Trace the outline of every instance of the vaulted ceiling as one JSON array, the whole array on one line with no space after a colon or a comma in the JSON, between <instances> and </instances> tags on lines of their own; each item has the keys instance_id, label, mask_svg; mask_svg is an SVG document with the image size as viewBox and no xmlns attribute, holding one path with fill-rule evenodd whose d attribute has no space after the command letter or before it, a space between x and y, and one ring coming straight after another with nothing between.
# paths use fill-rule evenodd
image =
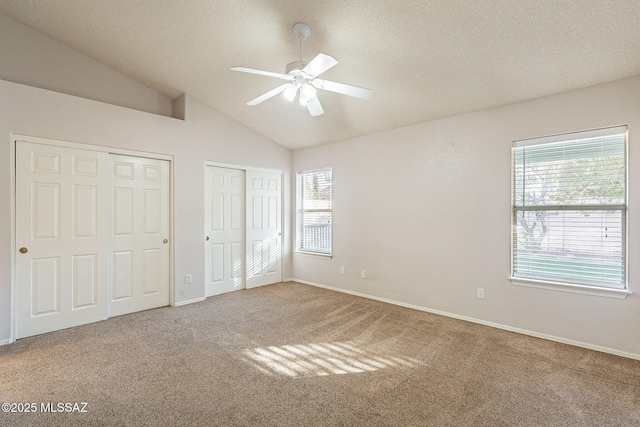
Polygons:
<instances>
[{"instance_id":1,"label":"vaulted ceiling","mask_svg":"<svg viewBox=\"0 0 640 427\"><path fill-rule=\"evenodd\" d=\"M640 0L221 0L55 0L0 0L0 12L172 98L186 92L269 138L292 149L336 141L398 127L553 94L640 74ZM257 106L246 106L246 102L283 83L277 78L233 72L231 66L242 66L282 73L286 64L299 59L300 47L291 27L297 22L308 23L313 34L304 43L304 59L308 61L321 52L335 57L339 63L321 76L326 79L373 89L372 99L364 100L319 90L325 114L312 118L305 108L278 95Z\"/></svg>"}]
</instances>

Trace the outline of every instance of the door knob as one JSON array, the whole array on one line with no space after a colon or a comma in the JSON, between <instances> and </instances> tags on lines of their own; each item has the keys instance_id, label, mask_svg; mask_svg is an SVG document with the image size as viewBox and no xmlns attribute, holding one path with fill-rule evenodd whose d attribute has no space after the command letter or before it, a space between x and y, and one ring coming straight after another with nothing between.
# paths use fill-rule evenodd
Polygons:
<instances>
[{"instance_id":1,"label":"door knob","mask_svg":"<svg viewBox=\"0 0 640 427\"><path fill-rule=\"evenodd\" d=\"M28 252L28 249L25 247L21 247L19 250L20 253L24 254Z\"/></svg>"},{"instance_id":2,"label":"door knob","mask_svg":"<svg viewBox=\"0 0 640 427\"><path fill-rule=\"evenodd\" d=\"M208 241L210 240L210 237L208 236L207 235L205 240Z\"/></svg>"},{"instance_id":3,"label":"door knob","mask_svg":"<svg viewBox=\"0 0 640 427\"><path fill-rule=\"evenodd\" d=\"M167 239L163 239L163 243L166 244L168 243L168 240Z\"/></svg>"}]
</instances>

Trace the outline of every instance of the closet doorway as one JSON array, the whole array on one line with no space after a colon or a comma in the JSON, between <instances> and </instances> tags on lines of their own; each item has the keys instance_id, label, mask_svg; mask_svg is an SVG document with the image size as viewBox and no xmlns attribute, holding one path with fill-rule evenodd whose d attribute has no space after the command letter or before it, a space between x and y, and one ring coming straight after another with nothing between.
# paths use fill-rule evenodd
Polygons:
<instances>
[{"instance_id":1,"label":"closet doorway","mask_svg":"<svg viewBox=\"0 0 640 427\"><path fill-rule=\"evenodd\" d=\"M241 289L277 283L282 280L282 172L257 170L206 164L205 171L205 292L207 297Z\"/></svg>"},{"instance_id":2,"label":"closet doorway","mask_svg":"<svg viewBox=\"0 0 640 427\"><path fill-rule=\"evenodd\" d=\"M98 321L113 316L170 305L170 160L110 153L106 148L37 138L16 137L15 200L15 237L14 328L16 339Z\"/></svg>"}]
</instances>

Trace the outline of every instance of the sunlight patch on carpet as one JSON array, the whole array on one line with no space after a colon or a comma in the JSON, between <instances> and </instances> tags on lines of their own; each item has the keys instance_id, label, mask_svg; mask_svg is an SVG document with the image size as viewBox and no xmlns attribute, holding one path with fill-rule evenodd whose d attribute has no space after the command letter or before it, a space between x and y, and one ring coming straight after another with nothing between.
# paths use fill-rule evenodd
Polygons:
<instances>
[{"instance_id":1,"label":"sunlight patch on carpet","mask_svg":"<svg viewBox=\"0 0 640 427\"><path fill-rule=\"evenodd\" d=\"M413 368L423 363L414 359L360 349L348 343L334 342L332 343L316 343L292 345L272 346L244 350L243 360L267 375L283 375L291 377L302 377L353 374L377 371L383 369L396 368Z\"/></svg>"}]
</instances>

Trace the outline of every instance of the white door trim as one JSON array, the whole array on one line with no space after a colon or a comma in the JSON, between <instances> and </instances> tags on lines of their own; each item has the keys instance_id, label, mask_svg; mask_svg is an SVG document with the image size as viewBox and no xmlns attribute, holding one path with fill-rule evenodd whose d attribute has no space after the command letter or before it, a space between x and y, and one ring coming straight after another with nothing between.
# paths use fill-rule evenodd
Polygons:
<instances>
[{"instance_id":1,"label":"white door trim","mask_svg":"<svg viewBox=\"0 0 640 427\"><path fill-rule=\"evenodd\" d=\"M84 143L74 142L49 138L38 137L11 133L11 139L14 143L13 146L15 149L15 142L19 140L34 143L79 149L103 152L111 154L119 154L140 157L154 158L160 160L166 160L173 161L173 155L169 155L158 153L147 152L134 150L103 146Z\"/></svg>"},{"instance_id":2,"label":"white door trim","mask_svg":"<svg viewBox=\"0 0 640 427\"><path fill-rule=\"evenodd\" d=\"M283 170L264 168L254 167L238 165L209 161L205 161L205 167L210 166L226 168L247 171L265 172L269 173L284 174Z\"/></svg>"},{"instance_id":3,"label":"white door trim","mask_svg":"<svg viewBox=\"0 0 640 427\"><path fill-rule=\"evenodd\" d=\"M15 329L16 325L15 319L16 313L15 295L16 257L16 219L15 215L16 203L16 146L19 141L71 148L103 152L110 154L118 154L150 158L169 161L169 238L171 243L169 258L169 306L175 306L174 261L174 219L173 215L174 209L174 156L165 154L148 152L74 142L20 134L10 133L10 156L11 160L10 165L10 221L11 225L10 236L11 261L10 282L10 335L8 343L15 342L16 333Z\"/></svg>"},{"instance_id":4,"label":"white door trim","mask_svg":"<svg viewBox=\"0 0 640 427\"><path fill-rule=\"evenodd\" d=\"M16 217L15 213L16 203L16 147L17 143L15 134L10 134L10 159L13 159L10 163L10 249L11 251L10 266L10 333L8 343L15 343L15 291L16 259Z\"/></svg>"}]
</instances>

